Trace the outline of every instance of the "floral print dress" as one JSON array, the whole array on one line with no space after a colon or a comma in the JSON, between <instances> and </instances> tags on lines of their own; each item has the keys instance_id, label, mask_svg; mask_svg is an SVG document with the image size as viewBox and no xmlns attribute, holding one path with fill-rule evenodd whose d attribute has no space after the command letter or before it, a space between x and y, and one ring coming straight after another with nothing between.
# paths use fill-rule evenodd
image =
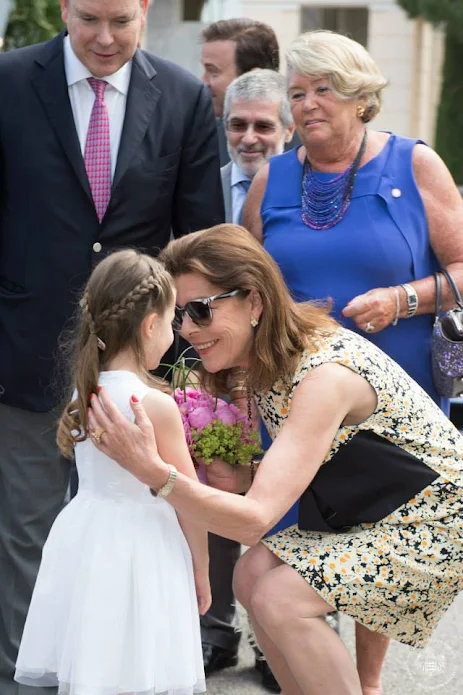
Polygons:
<instances>
[{"instance_id":1,"label":"floral print dress","mask_svg":"<svg viewBox=\"0 0 463 695\"><path fill-rule=\"evenodd\" d=\"M269 391L256 393L257 406L273 440L288 417L294 390L310 371L323 363L336 362L363 376L377 392L377 406L373 414L358 426L341 426L322 465L330 461L335 454L359 432L369 432L388 441L425 464L437 474L433 482L379 521L359 524L339 531L309 531L293 526L263 540L264 544L280 559L295 569L327 603L371 629L414 647L424 647L440 619L463 586L463 438L429 396L391 359L366 339L341 327L333 335L319 339L314 349L305 351L292 378L279 380Z\"/></svg>"}]
</instances>

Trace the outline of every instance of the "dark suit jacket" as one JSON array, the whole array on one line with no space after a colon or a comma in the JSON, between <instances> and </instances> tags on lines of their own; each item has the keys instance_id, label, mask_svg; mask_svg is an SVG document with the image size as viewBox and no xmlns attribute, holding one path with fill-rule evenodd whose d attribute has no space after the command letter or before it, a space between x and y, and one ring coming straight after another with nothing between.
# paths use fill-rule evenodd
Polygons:
<instances>
[{"instance_id":1,"label":"dark suit jacket","mask_svg":"<svg viewBox=\"0 0 463 695\"><path fill-rule=\"evenodd\" d=\"M231 161L220 169L221 175L222 187L225 211L225 223L232 223L233 221L232 189L231 182L231 177L232 163Z\"/></svg>"},{"instance_id":2,"label":"dark suit jacket","mask_svg":"<svg viewBox=\"0 0 463 695\"><path fill-rule=\"evenodd\" d=\"M51 41L0 55L0 383L5 389L1 402L35 411L46 411L55 403L57 395L50 385L54 369L58 337L75 308L79 293L93 266L107 253L121 247L136 247L154 255L166 245L172 232L176 237L223 221L223 203L220 178L216 125L207 89L193 76L179 67L140 50L134 56L124 124L110 202L101 226L95 212L68 95L63 58L63 33ZM102 244L102 252L95 252L95 242Z\"/></svg>"}]
</instances>

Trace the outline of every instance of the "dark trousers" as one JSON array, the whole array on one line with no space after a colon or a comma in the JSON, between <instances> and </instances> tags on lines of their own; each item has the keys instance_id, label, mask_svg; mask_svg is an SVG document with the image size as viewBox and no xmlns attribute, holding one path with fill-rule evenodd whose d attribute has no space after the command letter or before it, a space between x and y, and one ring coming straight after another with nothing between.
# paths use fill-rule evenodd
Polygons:
<instances>
[{"instance_id":1,"label":"dark trousers","mask_svg":"<svg viewBox=\"0 0 463 695\"><path fill-rule=\"evenodd\" d=\"M237 650L240 639L240 634L237 630L236 619L236 606L232 588L233 572L241 553L240 543L209 533L210 578L212 595L212 604L210 610L201 619L201 633L202 641L232 651Z\"/></svg>"},{"instance_id":2,"label":"dark trousers","mask_svg":"<svg viewBox=\"0 0 463 695\"><path fill-rule=\"evenodd\" d=\"M62 507L65 494L70 466L59 454L55 443L56 429L56 413L34 413L0 404L0 695L53 695L57 688L42 688L19 685L13 679L18 649L41 558L41 551L53 522Z\"/></svg>"}]
</instances>

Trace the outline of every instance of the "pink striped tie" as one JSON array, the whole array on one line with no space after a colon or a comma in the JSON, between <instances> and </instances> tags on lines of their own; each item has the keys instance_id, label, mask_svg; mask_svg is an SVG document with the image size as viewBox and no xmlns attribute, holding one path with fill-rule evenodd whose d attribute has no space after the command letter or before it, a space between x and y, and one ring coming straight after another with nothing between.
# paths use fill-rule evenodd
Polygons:
<instances>
[{"instance_id":1,"label":"pink striped tie","mask_svg":"<svg viewBox=\"0 0 463 695\"><path fill-rule=\"evenodd\" d=\"M87 79L95 94L95 98L91 114L85 146L84 161L97 215L101 223L110 200L112 179L111 174L111 163L110 140L109 117L104 98L105 89L108 83L102 80L91 77Z\"/></svg>"}]
</instances>

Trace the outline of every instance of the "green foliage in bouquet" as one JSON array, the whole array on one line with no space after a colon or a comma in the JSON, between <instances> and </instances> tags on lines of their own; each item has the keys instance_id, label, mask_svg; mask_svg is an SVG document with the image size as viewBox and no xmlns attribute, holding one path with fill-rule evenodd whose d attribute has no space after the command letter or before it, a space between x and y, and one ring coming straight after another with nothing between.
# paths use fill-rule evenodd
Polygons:
<instances>
[{"instance_id":1,"label":"green foliage in bouquet","mask_svg":"<svg viewBox=\"0 0 463 695\"><path fill-rule=\"evenodd\" d=\"M192 442L191 447L196 458L201 460L206 464L212 463L214 459L219 459L231 465L238 465L247 466L252 459L262 453L262 448L260 444L258 433L254 431L245 431L245 424L239 421L233 428L219 420L215 420L204 428L201 432L195 431L191 432Z\"/></svg>"}]
</instances>

